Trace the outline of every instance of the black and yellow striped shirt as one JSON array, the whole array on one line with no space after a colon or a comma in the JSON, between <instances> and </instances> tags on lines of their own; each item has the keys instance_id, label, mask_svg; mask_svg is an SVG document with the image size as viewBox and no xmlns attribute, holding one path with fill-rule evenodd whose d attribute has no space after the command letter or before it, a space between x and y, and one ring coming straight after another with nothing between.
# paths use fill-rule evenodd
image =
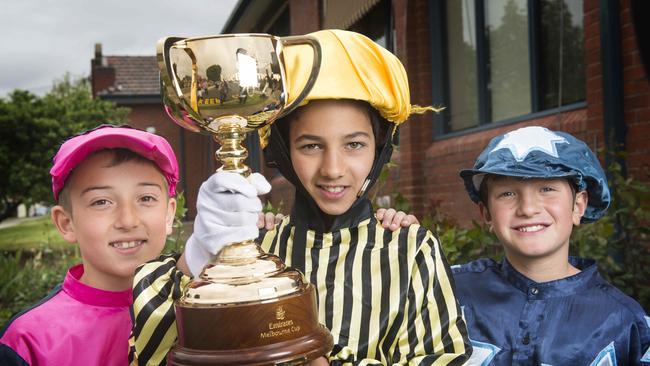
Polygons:
<instances>
[{"instance_id":1,"label":"black and yellow striped shirt","mask_svg":"<svg viewBox=\"0 0 650 366\"><path fill-rule=\"evenodd\" d=\"M461 365L471 352L465 326L455 297L449 268L434 235L423 227L415 225L393 232L383 229L374 217L369 204L361 218L368 217L352 227L326 232L307 229L305 225L296 226L289 216L263 237L262 246L265 251L278 255L285 263L302 271L310 282L316 284L319 313L319 319L332 333L335 346L330 355L330 363L360 365L389 364ZM173 302L190 279L174 267L177 257L164 256L139 268L134 281L134 322L132 356L137 356L137 365L159 365L165 363L165 357L176 338L176 330Z\"/></svg>"},{"instance_id":2,"label":"black and yellow striped shirt","mask_svg":"<svg viewBox=\"0 0 650 366\"><path fill-rule=\"evenodd\" d=\"M333 334L335 347L330 356L331 364L353 364L357 365L388 364L460 365L471 353L466 330L454 293L449 267L433 234L418 224L393 232L384 229L373 216L353 227L330 232L319 232L294 226L289 217L263 238L262 249L279 256L286 264L302 271L310 283L317 284L319 319Z\"/></svg>"},{"instance_id":3,"label":"black and yellow striped shirt","mask_svg":"<svg viewBox=\"0 0 650 366\"><path fill-rule=\"evenodd\" d=\"M181 254L164 255L153 261L146 263L137 269L134 279L132 312L133 328L129 343L130 344L129 355L130 365L166 365L166 356L177 338L177 332L175 314L174 301L180 299L184 288L190 283L190 277L183 274L175 265Z\"/></svg>"}]
</instances>

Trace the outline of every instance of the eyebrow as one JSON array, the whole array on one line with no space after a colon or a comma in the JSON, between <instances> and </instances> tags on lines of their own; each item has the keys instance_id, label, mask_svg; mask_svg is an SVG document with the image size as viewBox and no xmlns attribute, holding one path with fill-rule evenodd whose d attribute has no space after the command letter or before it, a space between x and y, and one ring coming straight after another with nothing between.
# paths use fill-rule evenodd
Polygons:
<instances>
[{"instance_id":1,"label":"eyebrow","mask_svg":"<svg viewBox=\"0 0 650 366\"><path fill-rule=\"evenodd\" d=\"M106 190L113 189L113 187L111 186L92 186L83 190L81 193L82 196L87 193L91 191L102 190ZM160 189L162 191L163 189L161 185L156 183L146 182L137 183L139 187L156 187Z\"/></svg>"},{"instance_id":2,"label":"eyebrow","mask_svg":"<svg viewBox=\"0 0 650 366\"><path fill-rule=\"evenodd\" d=\"M110 186L92 186L83 190L81 193L82 196L91 191L100 190L105 190L113 188Z\"/></svg>"},{"instance_id":3,"label":"eyebrow","mask_svg":"<svg viewBox=\"0 0 650 366\"><path fill-rule=\"evenodd\" d=\"M360 137L365 137L370 138L370 134L367 133L362 131L361 131L346 135L345 138L348 139Z\"/></svg>"},{"instance_id":4,"label":"eyebrow","mask_svg":"<svg viewBox=\"0 0 650 366\"><path fill-rule=\"evenodd\" d=\"M309 141L322 141L324 137L314 135L304 134L295 139L294 143L298 143L306 140ZM362 131L358 131L360 132L355 132L344 136L344 139L351 139L359 137L365 137L370 138L370 134L367 133Z\"/></svg>"},{"instance_id":5,"label":"eyebrow","mask_svg":"<svg viewBox=\"0 0 650 366\"><path fill-rule=\"evenodd\" d=\"M150 186L159 188L162 192L163 188L162 185L156 183L146 182L141 182L143 183L139 183L138 186L145 186L149 187Z\"/></svg>"}]
</instances>

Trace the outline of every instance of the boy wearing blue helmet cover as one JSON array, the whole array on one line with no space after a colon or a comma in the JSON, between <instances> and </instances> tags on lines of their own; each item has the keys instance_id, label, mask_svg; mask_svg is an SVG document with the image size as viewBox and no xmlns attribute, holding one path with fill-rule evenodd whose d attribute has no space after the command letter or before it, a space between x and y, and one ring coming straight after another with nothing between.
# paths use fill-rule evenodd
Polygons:
<instances>
[{"instance_id":1,"label":"boy wearing blue helmet cover","mask_svg":"<svg viewBox=\"0 0 650 366\"><path fill-rule=\"evenodd\" d=\"M542 127L533 126L519 129L494 138L476 160L474 167L460 172L471 199L478 204L481 216L503 245L505 257L500 263L485 258L453 268L458 298L461 304L474 350L470 364L484 365L650 365L650 321L639 304L601 278L594 260L569 257L569 242L573 226L599 219L609 207L610 195L605 175L595 155L583 142L566 133L551 131Z\"/></svg>"}]
</instances>

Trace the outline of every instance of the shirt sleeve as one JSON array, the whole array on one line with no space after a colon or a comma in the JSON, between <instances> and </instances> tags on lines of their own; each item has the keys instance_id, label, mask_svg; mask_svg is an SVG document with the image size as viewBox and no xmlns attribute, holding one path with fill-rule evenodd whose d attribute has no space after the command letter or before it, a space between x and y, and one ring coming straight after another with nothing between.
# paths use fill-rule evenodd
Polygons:
<instances>
[{"instance_id":1,"label":"shirt sleeve","mask_svg":"<svg viewBox=\"0 0 650 366\"><path fill-rule=\"evenodd\" d=\"M132 365L164 365L166 356L177 338L176 322L173 302L182 296L182 289L186 287L191 278L183 274L175 265L181 254L173 255L164 255L153 261L144 264L136 270L133 289L133 304L132 308L133 326L130 343L129 358Z\"/></svg>"},{"instance_id":2,"label":"shirt sleeve","mask_svg":"<svg viewBox=\"0 0 650 366\"><path fill-rule=\"evenodd\" d=\"M420 227L419 229L411 228L409 235L409 240L413 240L422 234L422 229L427 231L419 245L411 266L409 284L404 311L405 316L393 355L396 364L405 365L462 365L471 355L471 348L465 324L455 295L451 271L437 240L431 232Z\"/></svg>"},{"instance_id":3,"label":"shirt sleeve","mask_svg":"<svg viewBox=\"0 0 650 366\"><path fill-rule=\"evenodd\" d=\"M638 322L637 326L638 328L638 333L639 333L637 337L638 341L635 345L634 342L630 342L632 349L630 353L631 360L633 365L646 366L650 366L650 316L644 315L642 320Z\"/></svg>"}]
</instances>

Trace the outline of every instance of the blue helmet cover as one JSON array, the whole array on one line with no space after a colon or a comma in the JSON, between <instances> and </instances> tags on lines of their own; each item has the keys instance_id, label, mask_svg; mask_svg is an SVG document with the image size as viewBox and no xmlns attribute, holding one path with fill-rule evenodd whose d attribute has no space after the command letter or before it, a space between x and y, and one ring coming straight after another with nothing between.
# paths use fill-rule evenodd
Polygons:
<instances>
[{"instance_id":1,"label":"blue helmet cover","mask_svg":"<svg viewBox=\"0 0 650 366\"><path fill-rule=\"evenodd\" d=\"M538 126L528 126L493 138L477 159L472 169L464 169L459 172L464 181L465 187L471 199L476 203L480 201L479 188L483 177L488 174L526 178L540 178L544 179L561 178L568 178L574 183L579 191L586 190L588 194L588 206L581 222L591 222L601 218L609 206L611 198L606 176L596 156L584 142L567 133L556 131L551 131L546 128Z\"/></svg>"}]
</instances>

